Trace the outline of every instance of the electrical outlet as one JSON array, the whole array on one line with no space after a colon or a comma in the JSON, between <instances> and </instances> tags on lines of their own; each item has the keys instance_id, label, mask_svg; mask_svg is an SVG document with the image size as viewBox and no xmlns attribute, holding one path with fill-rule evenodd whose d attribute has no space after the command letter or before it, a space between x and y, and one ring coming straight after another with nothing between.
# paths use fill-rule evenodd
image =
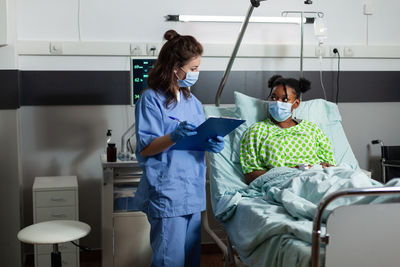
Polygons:
<instances>
[{"instance_id":1,"label":"electrical outlet","mask_svg":"<svg viewBox=\"0 0 400 267\"><path fill-rule=\"evenodd\" d=\"M340 55L340 56L344 56L343 55L342 47L340 46L330 46L329 49L329 53L330 57L337 57L337 54L333 52L335 48L337 49Z\"/></svg>"},{"instance_id":2,"label":"electrical outlet","mask_svg":"<svg viewBox=\"0 0 400 267\"><path fill-rule=\"evenodd\" d=\"M146 46L146 51L148 56L157 56L160 50L160 46L161 47L159 43L147 43Z\"/></svg>"},{"instance_id":3,"label":"electrical outlet","mask_svg":"<svg viewBox=\"0 0 400 267\"><path fill-rule=\"evenodd\" d=\"M148 55L147 54L147 47L146 43L131 43L130 46L130 51L131 55L136 56Z\"/></svg>"},{"instance_id":4,"label":"electrical outlet","mask_svg":"<svg viewBox=\"0 0 400 267\"><path fill-rule=\"evenodd\" d=\"M354 49L352 47L346 46L348 47L344 47L344 56L347 57L353 57L354 55Z\"/></svg>"},{"instance_id":5,"label":"electrical outlet","mask_svg":"<svg viewBox=\"0 0 400 267\"><path fill-rule=\"evenodd\" d=\"M49 50L50 54L55 55L59 55L63 53L63 46L62 42L50 42Z\"/></svg>"},{"instance_id":6,"label":"electrical outlet","mask_svg":"<svg viewBox=\"0 0 400 267\"><path fill-rule=\"evenodd\" d=\"M315 56L318 57L325 57L326 53L326 47L324 46L316 46L315 49Z\"/></svg>"}]
</instances>

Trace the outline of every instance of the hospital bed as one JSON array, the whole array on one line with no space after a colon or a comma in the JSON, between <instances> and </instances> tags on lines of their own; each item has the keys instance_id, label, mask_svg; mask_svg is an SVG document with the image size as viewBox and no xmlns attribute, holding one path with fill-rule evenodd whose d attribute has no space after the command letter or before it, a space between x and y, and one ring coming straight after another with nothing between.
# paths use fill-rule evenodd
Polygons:
<instances>
[{"instance_id":1,"label":"hospital bed","mask_svg":"<svg viewBox=\"0 0 400 267\"><path fill-rule=\"evenodd\" d=\"M323 266L398 266L400 255L397 243L400 237L398 229L399 216L400 183L399 179L393 179L383 187L380 183L367 177L360 169L345 135L341 123L341 117L335 104L319 99L301 102L300 107L293 112L295 117L312 121L321 128L332 142L336 161L341 167L327 168L333 170L331 190L320 199L311 204L296 196L285 203L284 194L299 187L306 191L309 182L295 184L314 172L296 170L285 171L273 169L266 174L275 172L275 178L266 182L278 184L267 184L268 189L274 186L274 190L255 190L266 186L265 181L246 184L241 170L239 154L241 137L245 130L255 122L263 120L267 115L267 102L235 92L235 106L226 107L204 106L206 116L226 116L244 119L247 121L226 137L224 150L219 154L208 153L208 161L211 202L214 216L222 223L229 237L224 243L208 226L207 216L203 221L203 225L224 253L225 266ZM279 191L279 183L284 184L287 177L296 185L286 191ZM302 210L293 210L291 206L301 204ZM339 186L343 179L350 182Z\"/></svg>"},{"instance_id":2,"label":"hospital bed","mask_svg":"<svg viewBox=\"0 0 400 267\"><path fill-rule=\"evenodd\" d=\"M400 217L400 186L400 179L392 179L385 186L371 179L360 169L348 142L341 124L342 119L335 104L322 100L303 101L294 112L294 117L314 122L321 128L333 144L335 158L339 166L325 169L304 171L286 168L274 168L247 185L241 170L239 154L242 134L250 125L267 117L267 102L235 92L235 107L220 107L220 98L234 61L251 15L254 8L259 6L261 0L251 0L251 5L244 20L231 56L218 89L215 100L215 106L204 106L206 116L224 116L244 119L247 121L226 137L224 150L219 154L208 153L208 172L211 201L214 216L223 224L228 236L225 244L209 227L207 213L203 218L203 226L223 252L226 266L264 266L273 267L308 266L317 267L323 265L327 267L347 266L354 267L399 266L400 256L397 242L400 238L400 232L397 227ZM300 58L300 73L302 77L302 52ZM320 190L326 194L319 194Z\"/></svg>"}]
</instances>

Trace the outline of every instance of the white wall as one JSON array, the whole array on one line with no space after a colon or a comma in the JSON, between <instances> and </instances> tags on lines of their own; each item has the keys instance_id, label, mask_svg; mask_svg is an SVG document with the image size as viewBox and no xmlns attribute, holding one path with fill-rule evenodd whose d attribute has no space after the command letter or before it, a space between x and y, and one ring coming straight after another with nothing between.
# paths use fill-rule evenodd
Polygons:
<instances>
[{"instance_id":1,"label":"white wall","mask_svg":"<svg viewBox=\"0 0 400 267\"><path fill-rule=\"evenodd\" d=\"M61 0L56 2L49 0L39 0L35 1L21 0L18 3L18 39L23 40L78 40L78 5L80 1L80 10L81 40L86 41L160 41L164 32L169 28L173 28L184 34L194 34L200 41L208 43L232 43L236 38L236 34L240 26L239 24L178 23L164 21L164 16L170 14L221 15L245 15L251 2L245 0L193 1L176 0L134 1L118 0L114 1L100 0L91 0L79 1ZM335 44L366 44L366 30L367 18L363 13L363 4L370 1L375 7L375 13L369 17L369 44L400 44L400 37L396 32L400 25L396 12L400 7L400 3L395 0L376 0L372 1L358 0L349 1L345 0L330 1L324 0L315 0L313 5L304 5L302 0L271 0L261 3L260 7L255 9L253 16L280 16L281 12L287 10L304 10L324 12L329 31L329 42ZM299 37L298 31L294 25L272 25L251 24L247 30L244 42L259 43L298 43ZM306 32L305 43L313 43L312 27L307 27Z\"/></svg>"},{"instance_id":2,"label":"white wall","mask_svg":"<svg viewBox=\"0 0 400 267\"><path fill-rule=\"evenodd\" d=\"M202 43L219 44L234 44L241 24L189 23L165 22L164 16L168 14L245 15L249 5L248 0L192 1L177 0L135 1L117 0L113 1L97 0L74 1L68 0L53 1L49 0L9 0L10 6L15 8L10 14L11 25L10 34L14 37L7 48L0 48L0 68L18 68L24 70L128 70L128 57L44 56L16 56L14 46L15 40L56 41L155 42L160 42L164 32L172 27L180 33L195 35ZM112 128L118 137L131 122L132 109L121 106L59 106L55 107L22 107L19 121L22 130L20 138L22 157L25 226L31 222L31 188L35 175L77 174L80 180L80 217L94 228L85 241L92 247L100 247L100 203L101 169L98 158L102 148L102 139L106 128ZM254 16L279 16L283 10L311 10L324 12L328 28L328 45L353 46L382 45L400 46L400 36L398 32L400 21L395 13L400 8L400 2L396 0L369 1L375 5L375 14L368 17L368 35L367 30L367 18L363 13L364 0L339 1L315 0L312 6L305 6L302 0L268 0L254 11ZM393 103L389 105L377 103L340 104L345 130L362 168L368 168L367 145L380 134L389 142L399 145L398 127L391 122L392 114L400 114L400 105ZM244 44L300 44L299 26L294 25L250 24L243 40ZM298 58L240 58L235 62L234 70L299 70ZM400 59L394 58L371 59L367 58L350 58L342 60L342 70L400 70ZM216 56L203 59L202 70L224 70L228 59ZM316 44L312 26L306 24L304 44ZM304 70L317 70L321 67L316 59L306 58L304 64ZM323 64L323 70L336 70L336 59L326 59ZM360 119L372 118L359 126ZM390 106L389 120L385 109ZM78 23L78 6L80 2L80 14ZM375 156L380 152L373 150Z\"/></svg>"},{"instance_id":3,"label":"white wall","mask_svg":"<svg viewBox=\"0 0 400 267\"><path fill-rule=\"evenodd\" d=\"M15 45L17 37L16 36L16 5L15 0L6 0L6 2L7 30L6 36L7 42L7 46L0 46L0 69L13 69L17 68L17 56L15 50Z\"/></svg>"}]
</instances>

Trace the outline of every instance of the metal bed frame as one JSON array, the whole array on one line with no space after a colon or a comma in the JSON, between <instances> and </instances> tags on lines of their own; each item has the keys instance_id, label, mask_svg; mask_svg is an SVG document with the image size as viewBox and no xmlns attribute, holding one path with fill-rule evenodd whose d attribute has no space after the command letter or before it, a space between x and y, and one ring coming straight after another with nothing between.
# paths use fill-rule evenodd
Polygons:
<instances>
[{"instance_id":1,"label":"metal bed frame","mask_svg":"<svg viewBox=\"0 0 400 267\"><path fill-rule=\"evenodd\" d=\"M321 231L322 217L324 212L326 208L330 203L338 198L342 197L359 196L376 196L394 194L400 194L400 187L379 187L375 188L370 188L352 189L342 190L332 193L324 198L320 203L314 218L312 236L312 246L311 267L319 267L320 261L319 263L320 249L320 243L329 244L329 234L327 233L323 236L321 236Z\"/></svg>"},{"instance_id":2,"label":"metal bed frame","mask_svg":"<svg viewBox=\"0 0 400 267\"><path fill-rule=\"evenodd\" d=\"M327 232L322 237L321 232L322 218L327 206L336 199L344 197L361 196L375 196L400 194L400 187L378 187L374 188L365 188L341 190L330 194L324 198L322 200L318 206L313 222L312 239L311 267L320 267L320 248L321 243L325 244L329 244L329 233ZM242 267L246 266L235 253L229 237L227 237L226 244L213 232L208 223L207 213L205 213L202 218L203 226L208 234L211 236L223 253L225 266L237 266Z\"/></svg>"},{"instance_id":3,"label":"metal bed frame","mask_svg":"<svg viewBox=\"0 0 400 267\"><path fill-rule=\"evenodd\" d=\"M319 267L320 248L320 244L323 243L327 244L329 241L329 234L321 235L322 216L329 203L336 199L341 197L358 196L362 196L400 194L400 187L381 187L375 188L354 189L337 191L325 197L320 203L314 218L312 237L312 246L311 267ZM252 13L255 7L259 7L262 0L250 0L251 4L247 12L247 14L242 25L231 56L215 97L215 106L219 107L220 103L220 98L235 59L241 43ZM223 253L225 266L246 266L235 253L232 243L227 235L226 244L220 239L210 227L209 225L207 211L202 217L202 224L207 233L208 233ZM301 21L301 44L300 67L301 77L303 74L303 20ZM285 11L281 14L284 16L290 13L300 13L302 19L305 13L310 13L317 14L320 18L324 14L320 12L307 12ZM311 4L311 1L305 1L305 4Z\"/></svg>"}]
</instances>

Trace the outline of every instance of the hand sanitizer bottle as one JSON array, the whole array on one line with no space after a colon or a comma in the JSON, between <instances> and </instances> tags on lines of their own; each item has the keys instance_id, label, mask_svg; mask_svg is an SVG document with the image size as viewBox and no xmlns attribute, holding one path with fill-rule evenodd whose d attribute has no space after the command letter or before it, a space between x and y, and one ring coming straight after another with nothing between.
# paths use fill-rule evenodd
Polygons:
<instances>
[{"instance_id":1,"label":"hand sanitizer bottle","mask_svg":"<svg viewBox=\"0 0 400 267\"><path fill-rule=\"evenodd\" d=\"M109 129L108 128L106 135L105 142L105 146L104 150L105 148L105 153L107 152L107 148L109 143L111 143L112 134L111 131L113 130Z\"/></svg>"}]
</instances>

